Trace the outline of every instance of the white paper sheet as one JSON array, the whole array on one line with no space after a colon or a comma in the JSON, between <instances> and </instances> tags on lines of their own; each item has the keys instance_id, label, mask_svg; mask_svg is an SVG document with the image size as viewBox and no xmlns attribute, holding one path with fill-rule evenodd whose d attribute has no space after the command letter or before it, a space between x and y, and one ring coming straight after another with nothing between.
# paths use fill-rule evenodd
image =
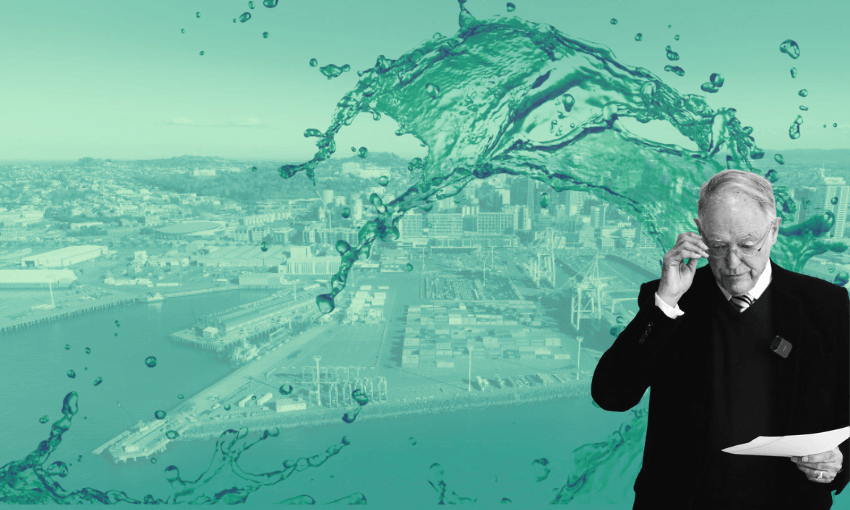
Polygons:
<instances>
[{"instance_id":1,"label":"white paper sheet","mask_svg":"<svg viewBox=\"0 0 850 510\"><path fill-rule=\"evenodd\" d=\"M850 438L850 426L820 433L776 437L760 436L748 443L722 449L723 452L740 455L781 456L787 457L811 455L831 451L844 441Z\"/></svg>"}]
</instances>

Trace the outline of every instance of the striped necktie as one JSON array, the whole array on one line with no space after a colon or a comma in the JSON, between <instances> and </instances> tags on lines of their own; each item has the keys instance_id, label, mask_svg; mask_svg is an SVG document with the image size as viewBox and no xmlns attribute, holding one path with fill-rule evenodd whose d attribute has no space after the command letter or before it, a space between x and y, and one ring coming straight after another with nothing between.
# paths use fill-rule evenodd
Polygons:
<instances>
[{"instance_id":1,"label":"striped necktie","mask_svg":"<svg viewBox=\"0 0 850 510\"><path fill-rule=\"evenodd\" d=\"M741 313L754 303L754 299L747 294L738 296L732 296L729 301L732 305L736 306Z\"/></svg>"}]
</instances>

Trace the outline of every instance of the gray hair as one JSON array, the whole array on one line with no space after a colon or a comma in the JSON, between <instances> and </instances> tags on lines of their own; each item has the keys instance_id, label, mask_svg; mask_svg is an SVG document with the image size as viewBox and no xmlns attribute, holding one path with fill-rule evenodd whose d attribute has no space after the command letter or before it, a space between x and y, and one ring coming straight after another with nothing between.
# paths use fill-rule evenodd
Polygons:
<instances>
[{"instance_id":1,"label":"gray hair","mask_svg":"<svg viewBox=\"0 0 850 510\"><path fill-rule=\"evenodd\" d=\"M714 175L701 186L698 204L698 218L702 219L702 215L710 200L720 192L730 187L740 191L753 200L758 203L759 207L772 219L776 217L775 201L772 184L765 178L756 174L735 169L728 169Z\"/></svg>"}]
</instances>

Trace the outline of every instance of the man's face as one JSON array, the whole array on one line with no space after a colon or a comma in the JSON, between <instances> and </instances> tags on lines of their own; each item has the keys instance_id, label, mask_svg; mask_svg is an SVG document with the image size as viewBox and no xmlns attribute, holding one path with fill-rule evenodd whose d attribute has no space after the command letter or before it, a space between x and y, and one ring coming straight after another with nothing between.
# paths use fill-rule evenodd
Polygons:
<instances>
[{"instance_id":1,"label":"man's face","mask_svg":"<svg viewBox=\"0 0 850 510\"><path fill-rule=\"evenodd\" d=\"M732 295L744 294L753 288L765 267L769 262L770 250L777 238L781 218L771 218L761 210L757 203L739 190L734 188L728 188L719 192L704 208L702 221L695 219L703 240L709 247L709 264L716 281Z\"/></svg>"}]
</instances>

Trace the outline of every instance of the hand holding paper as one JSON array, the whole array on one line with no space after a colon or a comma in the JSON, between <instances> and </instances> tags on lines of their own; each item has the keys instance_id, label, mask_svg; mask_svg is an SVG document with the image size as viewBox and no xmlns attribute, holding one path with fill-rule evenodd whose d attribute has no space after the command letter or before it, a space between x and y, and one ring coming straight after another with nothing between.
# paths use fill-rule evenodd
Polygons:
<instances>
[{"instance_id":1,"label":"hand holding paper","mask_svg":"<svg viewBox=\"0 0 850 510\"><path fill-rule=\"evenodd\" d=\"M850 426L842 428L814 434L808 434L777 437L760 436L750 442L722 449L723 452L740 455L783 456L789 457L811 455L832 450L845 440L850 438Z\"/></svg>"}]
</instances>

